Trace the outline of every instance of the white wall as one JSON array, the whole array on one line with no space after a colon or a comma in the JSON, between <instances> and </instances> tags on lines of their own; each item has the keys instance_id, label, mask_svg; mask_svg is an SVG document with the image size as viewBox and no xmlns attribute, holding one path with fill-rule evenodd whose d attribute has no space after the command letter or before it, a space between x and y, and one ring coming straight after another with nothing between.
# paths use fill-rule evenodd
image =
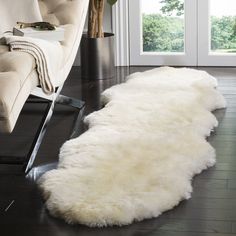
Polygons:
<instances>
[{"instance_id":1,"label":"white wall","mask_svg":"<svg viewBox=\"0 0 236 236\"><path fill-rule=\"evenodd\" d=\"M110 5L106 3L105 7L104 22L104 31L107 32L112 32L112 20L111 13L112 15L111 7ZM81 50L78 50L78 51L74 64L74 66L79 66L80 64L80 53L79 51ZM87 21L86 21L84 29L84 31L87 31Z\"/></svg>"}]
</instances>

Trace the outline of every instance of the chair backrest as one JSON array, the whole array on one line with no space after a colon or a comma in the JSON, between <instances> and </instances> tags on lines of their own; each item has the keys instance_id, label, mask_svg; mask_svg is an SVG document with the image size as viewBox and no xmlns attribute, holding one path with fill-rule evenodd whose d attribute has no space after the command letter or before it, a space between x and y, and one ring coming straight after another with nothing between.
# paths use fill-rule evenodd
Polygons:
<instances>
[{"instance_id":1,"label":"chair backrest","mask_svg":"<svg viewBox=\"0 0 236 236\"><path fill-rule=\"evenodd\" d=\"M83 31L86 17L89 3L89 0L39 0L39 4L41 13L44 21L47 21L53 24L58 25L62 25L66 28L65 36L65 40L61 43L63 47L64 51L64 58L63 65L65 65L65 75L62 77L67 77L75 58L79 45Z\"/></svg>"},{"instance_id":2,"label":"chair backrest","mask_svg":"<svg viewBox=\"0 0 236 236\"><path fill-rule=\"evenodd\" d=\"M85 6L88 5L89 0L39 0L39 4L42 16L45 21L48 21L54 24L62 25L71 24L77 24L81 21L82 11L83 11Z\"/></svg>"}]
</instances>

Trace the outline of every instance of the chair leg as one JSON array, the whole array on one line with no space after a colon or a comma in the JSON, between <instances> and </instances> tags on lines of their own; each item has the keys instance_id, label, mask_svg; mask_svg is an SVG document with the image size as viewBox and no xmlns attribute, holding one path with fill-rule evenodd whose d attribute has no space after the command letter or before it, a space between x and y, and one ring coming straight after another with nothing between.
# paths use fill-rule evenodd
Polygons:
<instances>
[{"instance_id":1,"label":"chair leg","mask_svg":"<svg viewBox=\"0 0 236 236\"><path fill-rule=\"evenodd\" d=\"M71 138L78 136L78 132L77 128L79 127L79 123L83 115L84 108L85 104L83 101L73 98L58 94L58 95L55 100L52 101L50 106L49 106L40 126L38 131L34 142L29 153L28 162L24 170L25 173L28 173L30 169L31 169L37 154L42 141L49 123L51 119L54 109L55 105L55 103L71 106L80 110L74 126L73 131L70 137Z\"/></svg>"},{"instance_id":2,"label":"chair leg","mask_svg":"<svg viewBox=\"0 0 236 236\"><path fill-rule=\"evenodd\" d=\"M84 107L85 103L86 102L70 97L69 97L62 95L59 94L56 100L56 103L60 104L65 105L71 106L75 108L82 109Z\"/></svg>"},{"instance_id":3,"label":"chair leg","mask_svg":"<svg viewBox=\"0 0 236 236\"><path fill-rule=\"evenodd\" d=\"M36 97L37 97L50 101L57 101L55 102L59 104L71 106L75 108L82 109L85 104L84 102L78 99L70 97L63 95L60 94L62 87L59 87L55 93L51 95L45 95L40 88L37 87L31 94Z\"/></svg>"},{"instance_id":4,"label":"chair leg","mask_svg":"<svg viewBox=\"0 0 236 236\"><path fill-rule=\"evenodd\" d=\"M31 169L34 162L40 146L41 144L47 128L52 116L54 107L54 103L53 102L49 102L52 104L48 104L47 109L42 120L40 125L37 131L37 133L32 144L29 152L27 156L26 164L23 167L23 169L25 173L28 173L30 169Z\"/></svg>"},{"instance_id":5,"label":"chair leg","mask_svg":"<svg viewBox=\"0 0 236 236\"><path fill-rule=\"evenodd\" d=\"M78 130L80 127L81 120L83 116L84 106L85 108L85 102L79 100L74 98L69 97L62 95L60 95L61 87L59 87L55 94L48 96L44 94L40 90L36 90L31 94L36 97L42 98L41 102L35 99L27 101L29 102L36 103L47 103L47 108L41 122L29 151L28 155L24 158L23 157L19 158L14 158L9 164L8 157L0 157L0 164L11 166L20 166L26 174L31 170L40 146L47 129L49 123L53 114L54 108L56 103L60 104L65 105L71 106L79 110L79 113L77 118L75 121L73 130L70 138L75 138L81 133Z\"/></svg>"}]
</instances>

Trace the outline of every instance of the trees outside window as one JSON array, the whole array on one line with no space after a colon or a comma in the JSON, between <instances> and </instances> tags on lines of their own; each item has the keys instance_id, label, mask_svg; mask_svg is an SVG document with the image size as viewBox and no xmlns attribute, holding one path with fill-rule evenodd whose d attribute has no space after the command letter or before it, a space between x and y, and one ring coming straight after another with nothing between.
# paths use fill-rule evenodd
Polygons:
<instances>
[{"instance_id":1,"label":"trees outside window","mask_svg":"<svg viewBox=\"0 0 236 236\"><path fill-rule=\"evenodd\" d=\"M184 52L184 0L156 0L160 2L161 6L158 13L152 14L143 13L143 52ZM236 52L236 16L211 16L211 50L214 52Z\"/></svg>"}]
</instances>

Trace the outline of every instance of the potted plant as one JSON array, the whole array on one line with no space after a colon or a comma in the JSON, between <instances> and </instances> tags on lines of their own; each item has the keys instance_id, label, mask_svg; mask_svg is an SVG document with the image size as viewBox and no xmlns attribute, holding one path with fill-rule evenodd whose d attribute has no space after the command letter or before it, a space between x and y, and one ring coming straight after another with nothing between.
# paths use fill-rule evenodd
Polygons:
<instances>
[{"instance_id":1,"label":"potted plant","mask_svg":"<svg viewBox=\"0 0 236 236\"><path fill-rule=\"evenodd\" d=\"M88 21L88 32L83 35L81 43L81 70L82 78L89 79L105 79L113 77L115 73L114 58L114 34L110 33L103 32L103 21L105 1L111 5L111 6L117 2L117 0L90 0L89 4Z\"/></svg>"}]
</instances>

